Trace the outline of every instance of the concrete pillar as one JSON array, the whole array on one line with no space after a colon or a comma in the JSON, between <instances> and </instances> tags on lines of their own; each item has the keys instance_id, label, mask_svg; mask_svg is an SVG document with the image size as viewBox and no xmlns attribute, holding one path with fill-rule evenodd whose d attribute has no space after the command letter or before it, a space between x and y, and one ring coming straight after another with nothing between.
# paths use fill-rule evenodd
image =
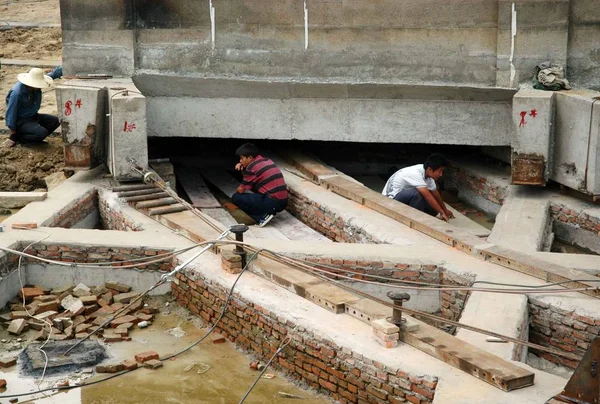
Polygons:
<instances>
[{"instance_id":1,"label":"concrete pillar","mask_svg":"<svg viewBox=\"0 0 600 404\"><path fill-rule=\"evenodd\" d=\"M121 87L110 88L108 92L109 102L109 128L108 157L107 162L110 170L116 180L121 181L140 180L141 176L132 170L129 159L134 159L137 164L143 168L148 168L147 130L146 123L146 98L132 85L128 85L126 90Z\"/></svg>"},{"instance_id":2,"label":"concrete pillar","mask_svg":"<svg viewBox=\"0 0 600 404\"><path fill-rule=\"evenodd\" d=\"M596 97L592 106L592 114L591 121L589 146L588 153L587 184L587 188L590 193L595 196L600 196L600 97Z\"/></svg>"},{"instance_id":3,"label":"concrete pillar","mask_svg":"<svg viewBox=\"0 0 600 404\"><path fill-rule=\"evenodd\" d=\"M521 90L513 97L512 115L515 129L511 144L512 148L512 183L523 185L545 185L549 178L552 163L553 149L554 93L549 91L533 90Z\"/></svg>"},{"instance_id":4,"label":"concrete pillar","mask_svg":"<svg viewBox=\"0 0 600 404\"><path fill-rule=\"evenodd\" d=\"M91 83L87 85L81 85L76 81L66 81L63 85L56 87L56 93L59 117L61 121L61 128L64 144L65 168L73 170L93 168L104 160L105 126L105 115L106 89L101 86L95 86Z\"/></svg>"},{"instance_id":5,"label":"concrete pillar","mask_svg":"<svg viewBox=\"0 0 600 404\"><path fill-rule=\"evenodd\" d=\"M597 163L598 135L598 119L593 119L592 112L593 108L598 114L597 100L600 96L600 92L584 90L570 90L556 93L556 116L554 162L552 169L552 179L557 182L572 189L591 194L596 191L597 173L600 167Z\"/></svg>"}]
</instances>

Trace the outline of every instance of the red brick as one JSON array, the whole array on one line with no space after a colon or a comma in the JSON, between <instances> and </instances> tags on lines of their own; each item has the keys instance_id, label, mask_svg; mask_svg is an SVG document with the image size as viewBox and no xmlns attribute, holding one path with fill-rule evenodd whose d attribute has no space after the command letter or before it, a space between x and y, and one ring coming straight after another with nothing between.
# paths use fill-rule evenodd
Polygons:
<instances>
[{"instance_id":1,"label":"red brick","mask_svg":"<svg viewBox=\"0 0 600 404\"><path fill-rule=\"evenodd\" d=\"M44 295L44 293L42 289L37 287L34 287L30 288L24 288L20 289L18 294L20 298L26 297L24 299L28 302L32 300L36 297L39 296Z\"/></svg>"},{"instance_id":2,"label":"red brick","mask_svg":"<svg viewBox=\"0 0 600 404\"><path fill-rule=\"evenodd\" d=\"M100 365L96 366L96 373L116 373L122 370L123 370L123 364L119 363L120 364L112 364Z\"/></svg>"},{"instance_id":3,"label":"red brick","mask_svg":"<svg viewBox=\"0 0 600 404\"><path fill-rule=\"evenodd\" d=\"M138 363L135 360L131 359L126 359L121 363L124 369L127 370L132 370L137 368L138 367Z\"/></svg>"},{"instance_id":4,"label":"red brick","mask_svg":"<svg viewBox=\"0 0 600 404\"><path fill-rule=\"evenodd\" d=\"M321 379L319 379L319 385L321 385L321 387L325 388L333 392L336 392L337 390L337 386L334 384L325 380Z\"/></svg>"},{"instance_id":5,"label":"red brick","mask_svg":"<svg viewBox=\"0 0 600 404\"><path fill-rule=\"evenodd\" d=\"M2 389L6 387L7 385L7 381L4 379L0 379L0 389Z\"/></svg>"},{"instance_id":6,"label":"red brick","mask_svg":"<svg viewBox=\"0 0 600 404\"><path fill-rule=\"evenodd\" d=\"M135 355L135 358L137 362L143 363L149 360L153 360L154 359L158 360L159 356L157 352L153 351L144 351L146 352L141 352Z\"/></svg>"},{"instance_id":7,"label":"red brick","mask_svg":"<svg viewBox=\"0 0 600 404\"><path fill-rule=\"evenodd\" d=\"M414 404L421 404L421 400L415 396L407 395L406 398L409 401Z\"/></svg>"},{"instance_id":8,"label":"red brick","mask_svg":"<svg viewBox=\"0 0 600 404\"><path fill-rule=\"evenodd\" d=\"M0 358L0 368L9 368L16 365L17 362L17 358L15 357L2 357L4 358Z\"/></svg>"},{"instance_id":9,"label":"red brick","mask_svg":"<svg viewBox=\"0 0 600 404\"><path fill-rule=\"evenodd\" d=\"M419 386L414 386L412 390L416 393L420 394L421 395L430 399L432 399L434 395L434 393L428 390L424 389Z\"/></svg>"}]
</instances>

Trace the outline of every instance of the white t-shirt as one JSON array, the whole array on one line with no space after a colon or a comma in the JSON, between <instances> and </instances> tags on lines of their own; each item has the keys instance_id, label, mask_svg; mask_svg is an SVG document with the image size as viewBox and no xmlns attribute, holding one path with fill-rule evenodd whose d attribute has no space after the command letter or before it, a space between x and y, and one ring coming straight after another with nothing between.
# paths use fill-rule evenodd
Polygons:
<instances>
[{"instance_id":1,"label":"white t-shirt","mask_svg":"<svg viewBox=\"0 0 600 404\"><path fill-rule=\"evenodd\" d=\"M403 168L394 173L388 180L382 192L383 195L393 198L400 192L406 189L415 188L421 188L425 187L429 190L432 191L436 189L436 182L431 178L425 178L425 170L423 164L419 164L412 166Z\"/></svg>"}]
</instances>

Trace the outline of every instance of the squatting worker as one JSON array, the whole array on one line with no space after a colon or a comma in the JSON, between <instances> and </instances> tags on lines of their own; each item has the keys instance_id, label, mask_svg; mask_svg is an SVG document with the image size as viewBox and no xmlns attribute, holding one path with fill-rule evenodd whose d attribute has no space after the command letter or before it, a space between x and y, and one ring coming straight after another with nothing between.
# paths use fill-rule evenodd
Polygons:
<instances>
[{"instance_id":1,"label":"squatting worker","mask_svg":"<svg viewBox=\"0 0 600 404\"><path fill-rule=\"evenodd\" d=\"M239 158L239 163L236 164L235 169L243 172L243 179L232 198L233 203L255 220L261 228L265 225L278 213L284 210L287 205L288 195L286 184L280 169L275 165L273 161L260 155L256 145L249 143L245 143L236 150L236 154Z\"/></svg>"},{"instance_id":2,"label":"squatting worker","mask_svg":"<svg viewBox=\"0 0 600 404\"><path fill-rule=\"evenodd\" d=\"M424 212L434 216L439 214L441 219L447 221L454 216L452 212L448 210L436 185L436 181L442 177L444 169L448 165L444 156L436 153L429 156L424 164L419 164L400 169L389 178L382 192L382 194Z\"/></svg>"},{"instance_id":3,"label":"squatting worker","mask_svg":"<svg viewBox=\"0 0 600 404\"><path fill-rule=\"evenodd\" d=\"M48 75L44 75L43 69L37 68L33 68L27 73L22 73L17 76L18 81L11 89L6 97L6 103L7 105L5 117L6 123L10 131L10 137L4 142L4 146L8 147L12 147L17 143L36 143L41 142L59 126L59 120L56 116L38 113L41 105L42 97L42 93L41 89L49 88L52 84L53 80L62 76L62 68L58 67Z\"/></svg>"}]
</instances>

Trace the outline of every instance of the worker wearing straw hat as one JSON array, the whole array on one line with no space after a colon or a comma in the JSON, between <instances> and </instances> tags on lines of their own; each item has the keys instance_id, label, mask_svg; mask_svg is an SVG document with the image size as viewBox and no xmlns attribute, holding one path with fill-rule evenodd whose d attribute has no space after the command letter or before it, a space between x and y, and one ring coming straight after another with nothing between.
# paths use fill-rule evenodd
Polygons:
<instances>
[{"instance_id":1,"label":"worker wearing straw hat","mask_svg":"<svg viewBox=\"0 0 600 404\"><path fill-rule=\"evenodd\" d=\"M49 88L52 84L53 80L62 76L62 68L58 67L49 75L45 75L42 69L38 68L33 68L27 73L22 73L17 76L18 81L9 92L6 98L7 105L5 118L6 124L10 130L10 137L4 143L4 147L12 147L18 143L37 143L41 142L59 126L59 121L57 117L52 115L38 113L41 105L42 97L42 93L41 89Z\"/></svg>"}]
</instances>

